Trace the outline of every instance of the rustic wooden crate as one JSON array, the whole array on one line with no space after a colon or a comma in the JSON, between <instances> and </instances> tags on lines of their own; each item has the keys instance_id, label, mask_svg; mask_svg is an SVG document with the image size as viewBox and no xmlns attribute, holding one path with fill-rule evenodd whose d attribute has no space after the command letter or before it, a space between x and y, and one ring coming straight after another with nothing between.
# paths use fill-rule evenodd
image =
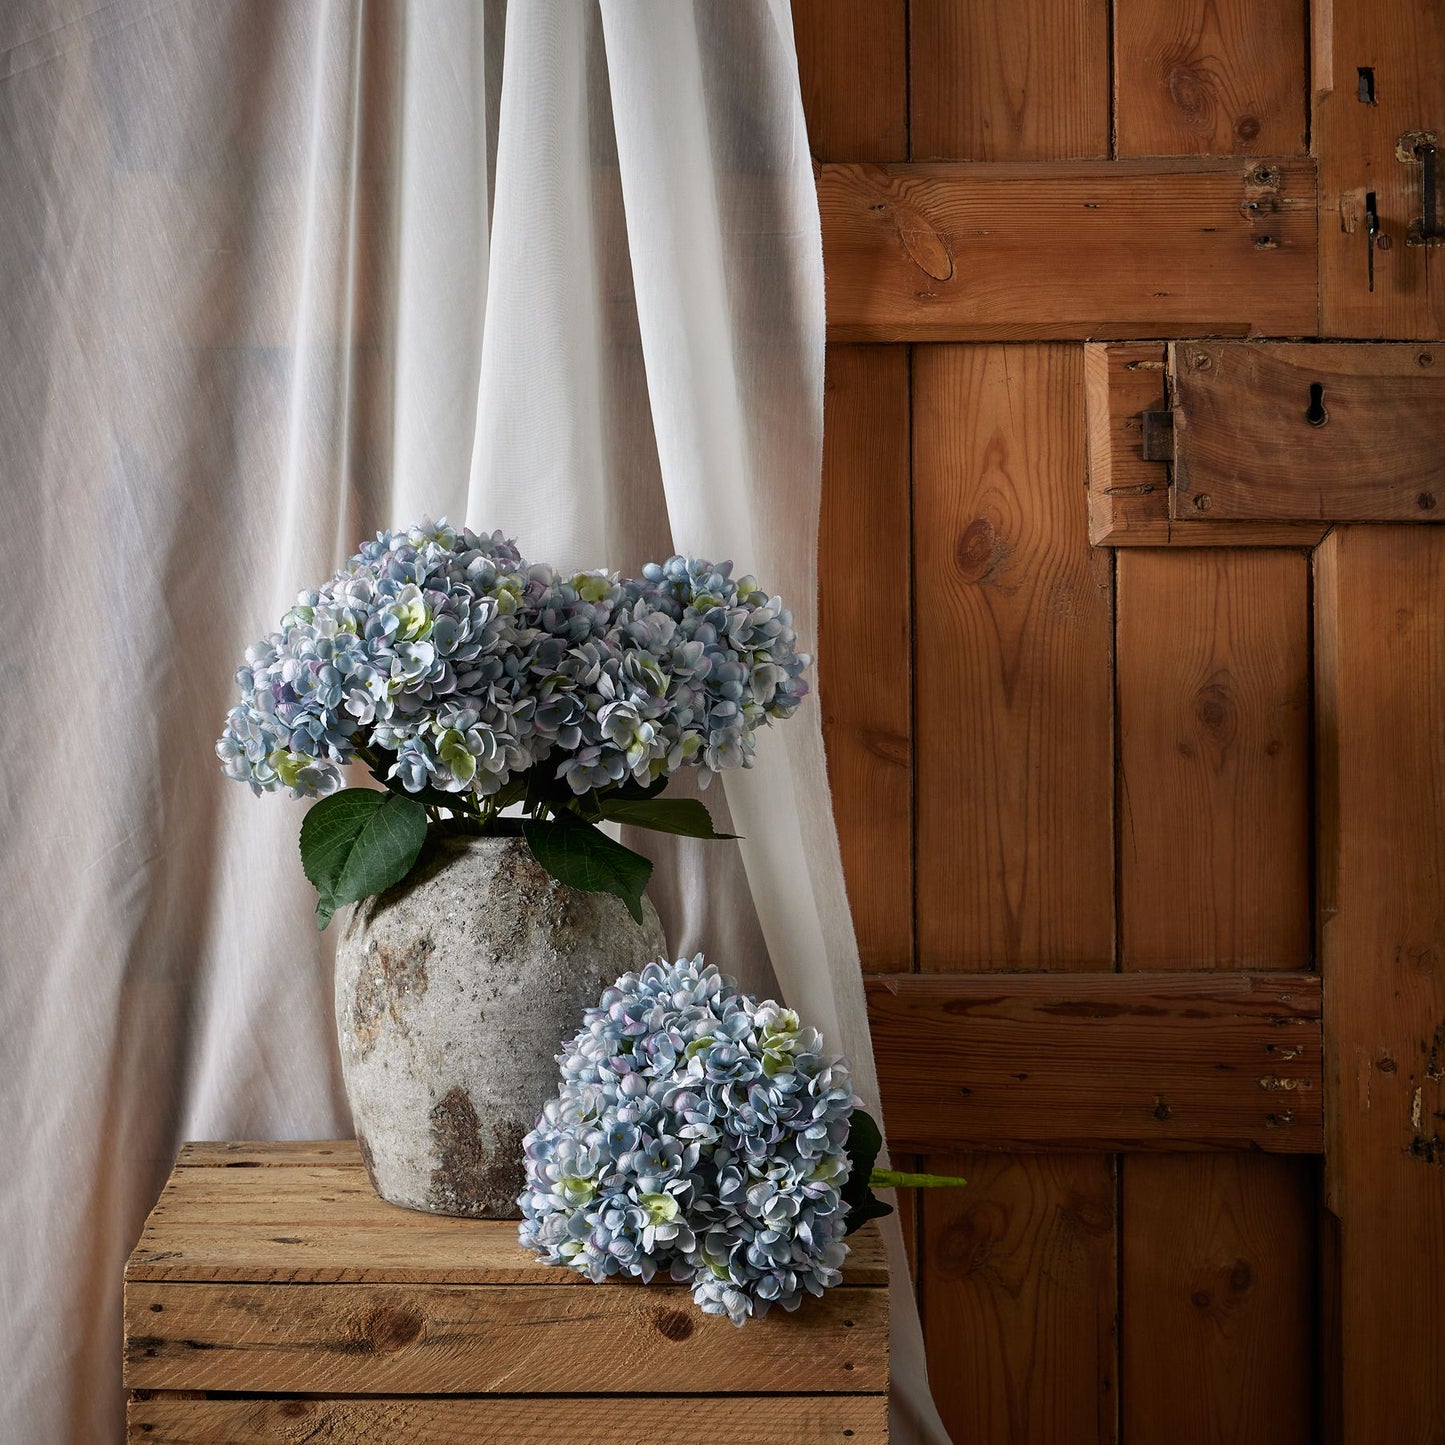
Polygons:
<instances>
[{"instance_id":1,"label":"rustic wooden crate","mask_svg":"<svg viewBox=\"0 0 1445 1445\"><path fill-rule=\"evenodd\" d=\"M867 1445L887 1439L888 1335L887 1271L880 1238L872 1226L855 1235L843 1285L791 1315L777 1312L742 1329L698 1311L684 1289L671 1283L590 1285L571 1272L543 1267L517 1245L515 1223L448 1219L394 1208L374 1195L353 1142L187 1144L126 1266L125 1311L129 1438L158 1445L264 1440L496 1442L568 1440L613 1445L689 1436L742 1445L836 1441Z\"/></svg>"}]
</instances>

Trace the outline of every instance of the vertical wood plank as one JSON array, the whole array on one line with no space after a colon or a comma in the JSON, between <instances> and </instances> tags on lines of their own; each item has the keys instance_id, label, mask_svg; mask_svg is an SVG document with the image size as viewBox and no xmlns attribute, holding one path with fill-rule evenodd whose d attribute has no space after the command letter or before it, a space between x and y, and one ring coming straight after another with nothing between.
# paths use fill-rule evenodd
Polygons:
<instances>
[{"instance_id":1,"label":"vertical wood plank","mask_svg":"<svg viewBox=\"0 0 1445 1445\"><path fill-rule=\"evenodd\" d=\"M793 0L792 12L803 102L812 152L820 161L901 161L908 156L907 0Z\"/></svg>"},{"instance_id":2,"label":"vertical wood plank","mask_svg":"<svg viewBox=\"0 0 1445 1445\"><path fill-rule=\"evenodd\" d=\"M1123 1161L1122 1302L1121 1321L1122 1435L1125 1440L1170 1442L1174 1445L1307 1445L1314 1440L1313 1375L1314 1161L1249 1154L1230 1155L1126 1156Z\"/></svg>"},{"instance_id":3,"label":"vertical wood plank","mask_svg":"<svg viewBox=\"0 0 1445 1445\"><path fill-rule=\"evenodd\" d=\"M1310 854L1309 578L1307 557L1301 552L1258 549L1145 549L1117 557L1117 611L1121 950L1124 967L1162 969L1216 967L1308 967L1311 959Z\"/></svg>"},{"instance_id":4,"label":"vertical wood plank","mask_svg":"<svg viewBox=\"0 0 1445 1445\"><path fill-rule=\"evenodd\" d=\"M911 158L1013 161L1107 157L1110 149L1108 0L912 0L910 30Z\"/></svg>"},{"instance_id":5,"label":"vertical wood plank","mask_svg":"<svg viewBox=\"0 0 1445 1445\"><path fill-rule=\"evenodd\" d=\"M1308 45L1305 0L1114 0L1116 140L1119 157L1183 155L1291 155L1305 151Z\"/></svg>"},{"instance_id":6,"label":"vertical wood plank","mask_svg":"<svg viewBox=\"0 0 1445 1445\"><path fill-rule=\"evenodd\" d=\"M1114 1440L1116 1407L1114 1174L1111 1156L1017 1156L930 1157L929 1167L966 1176L968 1189L926 1193L921 1206L926 1247L923 1315L933 1394L955 1445L1083 1445Z\"/></svg>"},{"instance_id":7,"label":"vertical wood plank","mask_svg":"<svg viewBox=\"0 0 1445 1445\"><path fill-rule=\"evenodd\" d=\"M1395 151L1405 133L1429 130L1445 137L1445 7L1422 0L1386 4L1377 0L1323 0L1312 15L1316 41L1315 90L1312 137L1319 164L1319 222L1322 337L1436 339L1445 334L1445 249L1406 245L1408 221L1421 213L1421 166L1400 162ZM1369 290L1366 210L1368 196L1374 195L1380 232L1375 249L1374 291Z\"/></svg>"},{"instance_id":8,"label":"vertical wood plank","mask_svg":"<svg viewBox=\"0 0 1445 1445\"><path fill-rule=\"evenodd\" d=\"M922 969L1110 967L1113 952L1111 636L1111 554L1088 545L1083 494L1082 359L1078 346L920 346L914 359L915 607L918 953Z\"/></svg>"},{"instance_id":9,"label":"vertical wood plank","mask_svg":"<svg viewBox=\"0 0 1445 1445\"><path fill-rule=\"evenodd\" d=\"M833 346L828 349L825 394L823 499L820 526L820 604L819 687L834 806L855 928L864 969L906 971L912 969L912 803L910 617L904 606L880 606L877 587L858 584L860 558L870 576L886 580L894 595L907 597L910 565L909 355L903 346Z\"/></svg>"},{"instance_id":10,"label":"vertical wood plank","mask_svg":"<svg viewBox=\"0 0 1445 1445\"><path fill-rule=\"evenodd\" d=\"M1440 1308L1445 1296L1445 917L1440 898L1445 859L1445 540L1440 529L1356 526L1335 529L1315 553L1317 689L1321 827L1321 958L1325 989L1328 1205L1340 1219L1338 1302L1341 1354L1341 1439L1430 1443L1445 1437L1445 1353L1440 1344Z\"/></svg>"}]
</instances>

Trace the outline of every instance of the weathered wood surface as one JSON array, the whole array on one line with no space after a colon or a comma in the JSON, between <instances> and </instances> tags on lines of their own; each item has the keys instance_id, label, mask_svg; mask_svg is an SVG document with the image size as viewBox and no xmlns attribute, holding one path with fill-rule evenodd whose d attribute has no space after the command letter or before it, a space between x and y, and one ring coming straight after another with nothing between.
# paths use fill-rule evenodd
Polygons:
<instances>
[{"instance_id":1,"label":"weathered wood surface","mask_svg":"<svg viewBox=\"0 0 1445 1445\"><path fill-rule=\"evenodd\" d=\"M284 1146L208 1144L188 1145L145 1226L125 1272L128 1281L383 1282L505 1284L591 1288L575 1272L545 1267L517 1243L515 1222L459 1219L404 1210L380 1200L365 1175L354 1141L325 1141ZM881 1240L874 1226L852 1236L844 1277L850 1285L882 1285L888 1278ZM271 1155L268 1167L236 1167L238 1161ZM324 1154L326 1165L311 1163Z\"/></svg>"},{"instance_id":2,"label":"weathered wood surface","mask_svg":"<svg viewBox=\"0 0 1445 1445\"><path fill-rule=\"evenodd\" d=\"M1125 1441L1187 1442L1191 1445L1311 1445L1316 1439L1312 1333L1302 1326L1315 1315L1314 1161L1243 1153L1230 1155L1126 1156L1122 1162L1123 1253L1121 1322L1122 1434Z\"/></svg>"},{"instance_id":3,"label":"weathered wood surface","mask_svg":"<svg viewBox=\"0 0 1445 1445\"><path fill-rule=\"evenodd\" d=\"M1325 983L1326 1083L1330 1105L1326 1166L1327 1203L1339 1218L1340 1439L1425 1442L1445 1438L1445 1349L1441 1348L1440 1311L1445 1295L1445 919L1440 904L1445 852L1445 532L1434 528L1350 527L1334 529L1315 556L1320 838L1321 965Z\"/></svg>"},{"instance_id":4,"label":"weathered wood surface","mask_svg":"<svg viewBox=\"0 0 1445 1445\"><path fill-rule=\"evenodd\" d=\"M911 615L907 606L879 607L876 588L858 585L859 558L866 558L869 574L887 578L900 597L910 594L910 357L906 348L834 346L828 348L820 541L819 695L833 800L855 930L864 969L900 970L911 967L913 913Z\"/></svg>"},{"instance_id":5,"label":"weathered wood surface","mask_svg":"<svg viewBox=\"0 0 1445 1445\"><path fill-rule=\"evenodd\" d=\"M1169 463L1143 459L1142 412L1168 410L1168 349L1159 342L1090 343L1084 347L1086 426L1088 442L1088 507L1090 540L1096 545L1112 547L1314 547L1327 531L1325 523L1220 521L1203 512L1176 520L1170 516Z\"/></svg>"},{"instance_id":6,"label":"weathered wood surface","mask_svg":"<svg viewBox=\"0 0 1445 1445\"><path fill-rule=\"evenodd\" d=\"M808 1397L734 1395L726 1398L657 1395L635 1403L614 1397L514 1398L184 1399L158 1394L133 1399L128 1406L129 1436L152 1445L242 1445L253 1440L295 1445L324 1440L329 1445L371 1445L384 1440L426 1441L430 1445L514 1445L520 1441L572 1440L580 1445L657 1445L660 1430L734 1445L884 1445L888 1438L886 1398L880 1395Z\"/></svg>"},{"instance_id":7,"label":"weathered wood surface","mask_svg":"<svg viewBox=\"0 0 1445 1445\"><path fill-rule=\"evenodd\" d=\"M1191 342L1171 346L1175 450L1172 510L1176 518L1350 521L1438 521L1445 513L1445 347L1424 345L1258 344Z\"/></svg>"},{"instance_id":8,"label":"weathered wood surface","mask_svg":"<svg viewBox=\"0 0 1445 1445\"><path fill-rule=\"evenodd\" d=\"M919 347L914 364L915 733L918 957L922 969L1109 967L1113 943L1112 820L1111 578L1108 555L1088 547L1079 488L1083 467L1081 353L1070 346Z\"/></svg>"},{"instance_id":9,"label":"weathered wood surface","mask_svg":"<svg viewBox=\"0 0 1445 1445\"><path fill-rule=\"evenodd\" d=\"M1309 968L1313 952L1310 813L1312 748L1310 702L1309 564L1304 554L1290 550L1191 550L1121 552L1117 573L1119 885L1121 957L1126 969Z\"/></svg>"},{"instance_id":10,"label":"weathered wood surface","mask_svg":"<svg viewBox=\"0 0 1445 1445\"><path fill-rule=\"evenodd\" d=\"M1305 0L1117 0L1114 6L1116 131L1118 156L1239 155L1298 154L1305 150L1307 79Z\"/></svg>"},{"instance_id":11,"label":"weathered wood surface","mask_svg":"<svg viewBox=\"0 0 1445 1445\"><path fill-rule=\"evenodd\" d=\"M1421 168L1396 156L1403 135L1429 130L1445 140L1445 9L1433 0L1329 0L1312 6L1314 108L1311 145L1320 162L1319 218L1321 319L1318 335L1370 339L1437 339L1445 334L1445 248L1407 245L1408 224L1421 214ZM1372 292L1369 286L1367 200L1373 194L1379 222Z\"/></svg>"},{"instance_id":12,"label":"weathered wood surface","mask_svg":"<svg viewBox=\"0 0 1445 1445\"><path fill-rule=\"evenodd\" d=\"M1138 336L1309 334L1317 326L1314 163L1294 157L1255 162L1194 160L993 164L823 165L819 182L831 339L845 341L1128 338Z\"/></svg>"},{"instance_id":13,"label":"weathered wood surface","mask_svg":"<svg viewBox=\"0 0 1445 1445\"><path fill-rule=\"evenodd\" d=\"M905 0L793 0L792 11L801 90L810 146L815 157L824 161L902 161L908 159L908 96L907 13Z\"/></svg>"},{"instance_id":14,"label":"weathered wood surface","mask_svg":"<svg viewBox=\"0 0 1445 1445\"><path fill-rule=\"evenodd\" d=\"M910 1151L981 1148L1004 1150L1256 1149L1284 1153L1320 1153L1323 1141L1319 980L1316 975L1221 973L1159 975L1095 974L902 975L868 980L869 1014L891 1142Z\"/></svg>"},{"instance_id":15,"label":"weathered wood surface","mask_svg":"<svg viewBox=\"0 0 1445 1445\"><path fill-rule=\"evenodd\" d=\"M912 0L909 12L912 159L1034 161L1108 156L1110 127L1107 0L1012 0L1007 5L988 0ZM859 160L872 157L852 155L838 159Z\"/></svg>"},{"instance_id":16,"label":"weathered wood surface","mask_svg":"<svg viewBox=\"0 0 1445 1445\"><path fill-rule=\"evenodd\" d=\"M974 1155L936 1157L931 1164L969 1178L967 1190L927 1192L922 1203L928 1267L922 1298L932 1389L956 1445L1013 1445L1084 1445L1114 1441L1117 1404L1116 1340L1117 1282L1114 1160L1109 1156L1030 1156Z\"/></svg>"},{"instance_id":17,"label":"weathered wood surface","mask_svg":"<svg viewBox=\"0 0 1445 1445\"><path fill-rule=\"evenodd\" d=\"M578 1289L555 1283L536 1286L194 1283L129 1281L126 1290L126 1380L129 1387L277 1393L547 1394L650 1393L661 1383L681 1393L731 1393L766 1387L780 1393L867 1393L887 1389L887 1291L839 1286L790 1315L779 1310L739 1331L724 1317L703 1315L685 1287L669 1284Z\"/></svg>"}]
</instances>

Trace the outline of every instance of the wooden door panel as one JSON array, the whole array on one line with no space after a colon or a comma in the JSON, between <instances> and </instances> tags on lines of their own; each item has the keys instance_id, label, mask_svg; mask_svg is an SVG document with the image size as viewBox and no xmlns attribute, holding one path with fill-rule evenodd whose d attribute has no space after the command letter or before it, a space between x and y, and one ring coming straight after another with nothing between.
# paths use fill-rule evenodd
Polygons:
<instances>
[{"instance_id":1,"label":"wooden door panel","mask_svg":"<svg viewBox=\"0 0 1445 1445\"><path fill-rule=\"evenodd\" d=\"M1428 131L1445 138L1445 9L1430 0L1330 0L1313 29L1314 49L1313 151L1320 159L1321 336L1373 339L1438 339L1445 327L1445 249L1407 245L1410 220L1420 215L1421 167L1396 155L1406 133ZM1372 291L1369 276L1371 197L1378 223Z\"/></svg>"},{"instance_id":2,"label":"wooden door panel","mask_svg":"<svg viewBox=\"0 0 1445 1445\"><path fill-rule=\"evenodd\" d=\"M907 347L831 347L827 356L823 499L818 560L823 575L850 579L850 585L822 589L818 673L830 778L854 924L864 970L911 968L913 898L911 620L909 608L880 605L880 586L855 584L864 558L868 577L886 580L888 594L907 597L910 587L910 385Z\"/></svg>"},{"instance_id":3,"label":"wooden door panel","mask_svg":"<svg viewBox=\"0 0 1445 1445\"><path fill-rule=\"evenodd\" d=\"M1235 155L1303 154L1306 148L1307 59L1303 38L1306 32L1305 0L1114 0L1114 75L1118 156Z\"/></svg>"},{"instance_id":4,"label":"wooden door panel","mask_svg":"<svg viewBox=\"0 0 1445 1445\"><path fill-rule=\"evenodd\" d=\"M906 4L863 0L793 0L792 11L803 101L811 150L820 161L902 161L908 159L908 20Z\"/></svg>"},{"instance_id":5,"label":"wooden door panel","mask_svg":"<svg viewBox=\"0 0 1445 1445\"><path fill-rule=\"evenodd\" d=\"M868 981L869 1014L890 1139L900 1148L1007 1151L1238 1150L1316 1154L1323 1143L1319 978L1311 973L1174 973L1170 975L1057 971L1031 974L877 975Z\"/></svg>"},{"instance_id":6,"label":"wooden door panel","mask_svg":"<svg viewBox=\"0 0 1445 1445\"><path fill-rule=\"evenodd\" d=\"M1285 157L1259 161L1085 161L1038 164L823 165L818 188L828 289L828 336L840 341L1130 338L1134 336L1266 335L1312 333L1317 320L1314 164L1310 160Z\"/></svg>"},{"instance_id":7,"label":"wooden door panel","mask_svg":"<svg viewBox=\"0 0 1445 1445\"><path fill-rule=\"evenodd\" d=\"M1117 607L1121 954L1125 968L1256 967L1307 968L1312 960L1309 829L1311 774L1309 571L1305 555L1285 550L1157 550L1123 552L1118 559Z\"/></svg>"},{"instance_id":8,"label":"wooden door panel","mask_svg":"<svg viewBox=\"0 0 1445 1445\"><path fill-rule=\"evenodd\" d=\"M918 347L914 358L915 616L918 960L923 971L1110 967L1113 954L1112 812L1111 581L1107 555L1088 547L1078 485L1083 470L1079 349L1060 346Z\"/></svg>"},{"instance_id":9,"label":"wooden door panel","mask_svg":"<svg viewBox=\"0 0 1445 1445\"><path fill-rule=\"evenodd\" d=\"M1174 443L1172 515L1213 520L1436 521L1445 511L1445 348L1406 343L1367 346L1339 344L1244 344L1191 342L1171 346L1168 372L1172 394Z\"/></svg>"},{"instance_id":10,"label":"wooden door panel","mask_svg":"<svg viewBox=\"0 0 1445 1445\"><path fill-rule=\"evenodd\" d=\"M1127 1156L1122 1162L1121 1199L1124 1220L1121 1315L1122 1432L1124 1441L1168 1442L1172 1445L1311 1445L1316 1438L1313 1342L1307 1324L1315 1312L1315 1161L1236 1154L1181 1156Z\"/></svg>"},{"instance_id":11,"label":"wooden door panel","mask_svg":"<svg viewBox=\"0 0 1445 1445\"><path fill-rule=\"evenodd\" d=\"M1429 1442L1445 1437L1445 1350L1441 1349L1440 1308L1445 1296L1445 919L1441 883L1445 868L1445 532L1436 528L1348 527L1335 529L1316 553L1321 939L1327 1027L1327 1200L1339 1223L1339 1359L1343 1441Z\"/></svg>"},{"instance_id":12,"label":"wooden door panel","mask_svg":"<svg viewBox=\"0 0 1445 1445\"><path fill-rule=\"evenodd\" d=\"M933 1393L956 1445L1111 1445L1116 1439L1116 1343L1117 1281L1115 1168L1111 1156L937 1156L932 1164L970 1180L966 1190L925 1193L921 1203L925 1268L922 1286L922 1312Z\"/></svg>"},{"instance_id":13,"label":"wooden door panel","mask_svg":"<svg viewBox=\"0 0 1445 1445\"><path fill-rule=\"evenodd\" d=\"M1108 0L1014 0L1005 6L992 0L914 0L910 8L911 158L995 161L1036 161L1108 156L1110 140Z\"/></svg>"}]
</instances>

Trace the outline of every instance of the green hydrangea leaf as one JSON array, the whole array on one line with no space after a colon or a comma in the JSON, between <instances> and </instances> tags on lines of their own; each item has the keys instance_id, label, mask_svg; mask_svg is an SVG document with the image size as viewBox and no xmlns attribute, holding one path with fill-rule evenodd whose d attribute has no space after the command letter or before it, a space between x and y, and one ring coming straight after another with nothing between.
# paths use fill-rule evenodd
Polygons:
<instances>
[{"instance_id":1,"label":"green hydrangea leaf","mask_svg":"<svg viewBox=\"0 0 1445 1445\"><path fill-rule=\"evenodd\" d=\"M892 1207L876 1197L871 1188L874 1165L882 1146L882 1136L876 1121L861 1108L852 1112L846 1150L850 1163L849 1179L842 1191L842 1199L847 1208L846 1233L851 1234L871 1219L883 1217L893 1212Z\"/></svg>"},{"instance_id":2,"label":"green hydrangea leaf","mask_svg":"<svg viewBox=\"0 0 1445 1445\"><path fill-rule=\"evenodd\" d=\"M711 840L732 838L737 835L717 833L714 829L712 819L705 805L698 799L637 799L607 796L601 799L598 810L602 819L672 834Z\"/></svg>"},{"instance_id":3,"label":"green hydrangea leaf","mask_svg":"<svg viewBox=\"0 0 1445 1445\"><path fill-rule=\"evenodd\" d=\"M424 807L411 797L368 789L347 789L320 800L308 812L302 824L299 844L304 872L316 888L318 928L324 929L338 907L381 892L399 882L411 869L425 839L428 819Z\"/></svg>"},{"instance_id":4,"label":"green hydrangea leaf","mask_svg":"<svg viewBox=\"0 0 1445 1445\"><path fill-rule=\"evenodd\" d=\"M523 834L538 864L561 882L582 892L604 892L620 898L637 924L642 924L641 900L652 871L651 861L616 842L590 824L574 816L564 815L550 821L528 820L523 825Z\"/></svg>"}]
</instances>

